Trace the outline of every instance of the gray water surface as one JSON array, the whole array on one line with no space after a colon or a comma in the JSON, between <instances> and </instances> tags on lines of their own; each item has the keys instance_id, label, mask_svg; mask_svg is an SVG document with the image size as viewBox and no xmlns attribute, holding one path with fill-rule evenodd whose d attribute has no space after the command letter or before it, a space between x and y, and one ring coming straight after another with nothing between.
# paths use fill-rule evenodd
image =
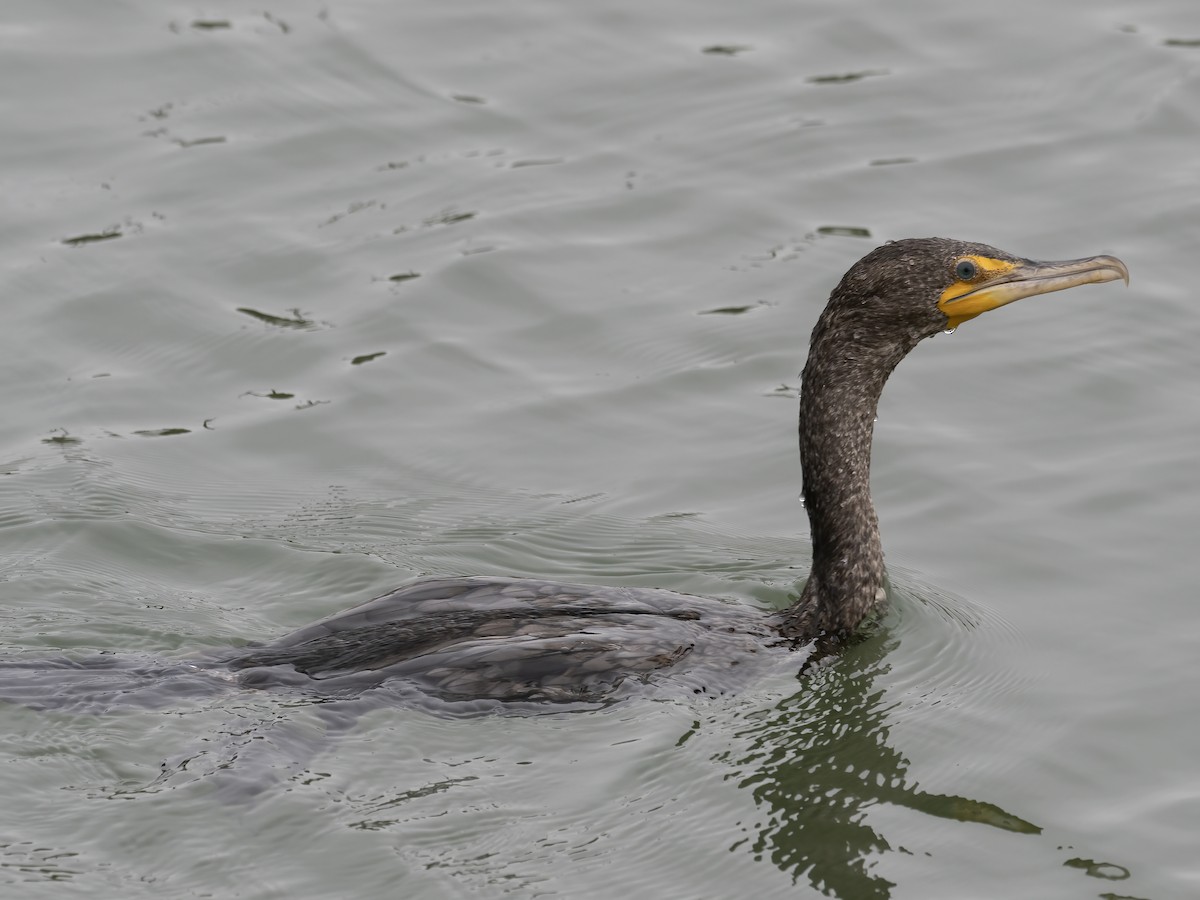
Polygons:
<instances>
[{"instance_id":1,"label":"gray water surface","mask_svg":"<svg viewBox=\"0 0 1200 900\"><path fill-rule=\"evenodd\" d=\"M514 897L1163 898L1200 896L1200 667L1194 572L1200 517L1196 248L1200 241L1200 12L1187 2L949 4L862 2L287 2L272 6L11 1L0 16L4 420L0 421L0 653L6 657L98 652L180 659L193 651L270 638L425 574L504 574L668 588L768 608L784 604L810 562L796 455L795 392L811 326L842 271L882 240L934 234L988 242L1027 257L1122 256L1134 281L1032 299L930 340L898 369L879 410L873 484L894 585L895 609L865 641L803 681L785 673L737 696L617 705L573 714L459 717L384 703L355 718L285 696L237 690L174 707L91 716L0 706L0 895L15 897Z\"/></svg>"}]
</instances>

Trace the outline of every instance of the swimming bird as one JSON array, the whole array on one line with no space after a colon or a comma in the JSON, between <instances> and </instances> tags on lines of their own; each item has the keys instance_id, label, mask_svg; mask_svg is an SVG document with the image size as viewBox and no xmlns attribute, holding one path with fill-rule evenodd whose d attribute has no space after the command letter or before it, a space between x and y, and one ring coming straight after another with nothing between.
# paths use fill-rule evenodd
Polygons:
<instances>
[{"instance_id":1,"label":"swimming bird","mask_svg":"<svg viewBox=\"0 0 1200 900\"><path fill-rule=\"evenodd\" d=\"M852 266L834 289L813 330L800 392L799 445L813 560L809 576L790 607L776 612L659 589L599 586L502 577L455 577L422 579L267 643L231 648L173 661L105 654L94 657L0 660L0 699L38 708L67 708L96 712L128 704L154 708L227 690L231 683L250 688L280 688L329 699L354 698L378 687L406 702L432 698L465 710L552 704L609 702L633 694L719 693L739 689L766 667L793 666L798 672L844 645L886 602L884 558L869 483L873 423L883 386L899 362L923 340L1012 301L1065 288L1129 278L1125 264L1110 255L1059 262L1033 262L982 244L930 238L893 241L875 249Z\"/></svg>"},{"instance_id":2,"label":"swimming bird","mask_svg":"<svg viewBox=\"0 0 1200 900\"><path fill-rule=\"evenodd\" d=\"M736 668L755 659L803 650L802 660L834 651L886 603L884 558L869 483L873 423L883 386L899 362L923 340L1015 300L1083 285L1130 278L1126 265L1114 256L1098 256L1059 262L1035 262L977 243L928 238L897 240L874 249L851 267L833 291L812 333L800 394L799 439L805 506L810 523L813 561L810 574L793 605L774 614L728 602L656 589L596 586L500 577L435 578L418 581L261 646L240 648L219 660L246 685L267 685L277 680L357 683L402 679L442 699L544 702L606 700L668 681L692 691L721 691L734 682Z\"/></svg>"}]
</instances>

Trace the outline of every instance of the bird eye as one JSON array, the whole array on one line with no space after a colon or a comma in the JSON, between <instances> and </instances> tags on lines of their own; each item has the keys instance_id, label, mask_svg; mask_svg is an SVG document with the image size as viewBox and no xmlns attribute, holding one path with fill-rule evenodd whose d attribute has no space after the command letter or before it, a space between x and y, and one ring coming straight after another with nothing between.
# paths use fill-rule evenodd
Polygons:
<instances>
[{"instance_id":1,"label":"bird eye","mask_svg":"<svg viewBox=\"0 0 1200 900\"><path fill-rule=\"evenodd\" d=\"M977 265L971 260L967 259L962 259L957 264L955 268L955 274L957 278L963 281L969 281L975 278L978 273Z\"/></svg>"}]
</instances>

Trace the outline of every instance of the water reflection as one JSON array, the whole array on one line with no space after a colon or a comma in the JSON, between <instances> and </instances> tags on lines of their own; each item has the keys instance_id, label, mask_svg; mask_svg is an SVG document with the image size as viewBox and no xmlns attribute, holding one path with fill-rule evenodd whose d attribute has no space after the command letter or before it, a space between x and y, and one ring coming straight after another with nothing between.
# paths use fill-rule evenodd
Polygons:
<instances>
[{"instance_id":1,"label":"water reflection","mask_svg":"<svg viewBox=\"0 0 1200 900\"><path fill-rule=\"evenodd\" d=\"M872 871L877 855L888 851L909 852L891 843L868 822L870 808L889 803L943 818L985 824L1011 832L1039 835L1041 828L993 804L971 798L923 792L907 777L908 759L889 743L889 702L876 680L890 669L885 659L899 641L878 633L847 652L837 663L809 672L801 689L755 720L740 736L750 740L740 759L732 760L740 786L750 790L759 807L771 812L748 845L756 855L824 893L841 898L889 898L894 884Z\"/></svg>"}]
</instances>

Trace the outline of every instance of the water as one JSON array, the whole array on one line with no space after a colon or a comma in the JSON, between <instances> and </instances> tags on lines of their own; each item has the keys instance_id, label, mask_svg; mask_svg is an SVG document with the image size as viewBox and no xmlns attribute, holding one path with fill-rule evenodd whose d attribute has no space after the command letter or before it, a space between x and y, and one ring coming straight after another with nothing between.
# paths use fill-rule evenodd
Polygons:
<instances>
[{"instance_id":1,"label":"water","mask_svg":"<svg viewBox=\"0 0 1200 900\"><path fill-rule=\"evenodd\" d=\"M1186 897L1200 891L1194 844L1200 817L1194 547L1198 527L1194 254L1200 186L1200 19L1187 3L949 5L934 3L347 3L188 7L10 2L0 27L5 132L0 257L5 286L0 501L4 654L74 651L166 656L276 635L425 573L513 574L664 587L768 607L782 603L809 563L795 447L795 389L809 330L836 277L880 240L941 233L1048 259L1112 252L1128 262L1134 280L1021 302L925 343L887 388L877 427L874 486L898 604L877 632L805 683L784 676L741 695L692 703L632 703L571 715L453 718L410 708L376 708L342 728L311 705L237 692L164 710L87 717L1 707L0 894L15 897L539 896Z\"/></svg>"}]
</instances>

